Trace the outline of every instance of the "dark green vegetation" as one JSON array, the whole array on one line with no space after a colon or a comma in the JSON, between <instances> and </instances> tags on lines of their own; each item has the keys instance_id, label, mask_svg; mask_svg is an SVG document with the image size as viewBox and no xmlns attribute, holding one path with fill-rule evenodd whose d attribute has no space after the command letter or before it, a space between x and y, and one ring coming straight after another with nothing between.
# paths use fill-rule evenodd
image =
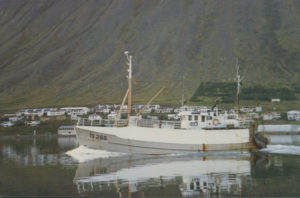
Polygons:
<instances>
[{"instance_id":1,"label":"dark green vegetation","mask_svg":"<svg viewBox=\"0 0 300 198\"><path fill-rule=\"evenodd\" d=\"M74 121L68 120L51 120L47 121L41 121L41 124L37 126L28 126L23 124L25 123L21 122L20 122L15 125L11 127L0 127L0 136L4 136L21 135L33 135L35 129L36 131L36 135L56 135L58 130L59 126L64 125L74 125L75 123Z\"/></svg>"},{"instance_id":2,"label":"dark green vegetation","mask_svg":"<svg viewBox=\"0 0 300 198\"><path fill-rule=\"evenodd\" d=\"M201 97L203 96L215 98L221 98L221 101L226 103L227 102L231 103L235 102L236 92L236 83L229 83L231 82L225 83L219 82L215 83L211 82L201 83L197 90L191 98L191 101L196 102L201 102ZM271 101L272 98L278 98L282 100L297 100L297 98L293 91L287 88L269 88L258 85L257 86L247 87L243 88L240 94L240 99L247 100Z\"/></svg>"},{"instance_id":3,"label":"dark green vegetation","mask_svg":"<svg viewBox=\"0 0 300 198\"><path fill-rule=\"evenodd\" d=\"M239 57L244 86L283 87L293 88L293 84L299 84L300 72L300 0L246 0L242 1L230 0L210 0L192 1L168 0L164 1L156 0L151 1L133 0L126 1L112 0L105 1L91 0L87 1L61 0L42 1L28 0L0 0L0 110L7 110L34 107L76 105L91 105L101 103L120 103L126 90L126 67L123 52L128 49L136 57L134 63L134 78L136 82L133 95L133 103L145 103L163 85L167 86L167 93L155 100L159 103L179 104L181 92L181 78L184 74L186 98L190 98L201 82L232 82L235 75L235 59Z\"/></svg>"},{"instance_id":4,"label":"dark green vegetation","mask_svg":"<svg viewBox=\"0 0 300 198\"><path fill-rule=\"evenodd\" d=\"M236 83L228 82L217 82L215 83L211 82L207 82L205 83L201 83L194 94L191 98L191 101L196 102L201 102L201 97L203 96L217 98L221 98L222 102L231 102L231 103L235 101L236 87Z\"/></svg>"},{"instance_id":5,"label":"dark green vegetation","mask_svg":"<svg viewBox=\"0 0 300 198\"><path fill-rule=\"evenodd\" d=\"M252 87L248 87L244 88L241 94L241 99L250 100L262 100L269 101L273 98L278 98L281 100L296 100L297 98L296 96L290 89L286 88L268 88L260 86L256 86Z\"/></svg>"}]
</instances>

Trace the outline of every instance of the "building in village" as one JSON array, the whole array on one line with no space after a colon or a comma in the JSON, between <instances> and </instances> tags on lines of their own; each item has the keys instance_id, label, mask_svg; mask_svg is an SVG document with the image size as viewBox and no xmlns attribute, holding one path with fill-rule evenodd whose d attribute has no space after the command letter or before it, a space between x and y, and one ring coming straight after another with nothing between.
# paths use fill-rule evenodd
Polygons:
<instances>
[{"instance_id":1,"label":"building in village","mask_svg":"<svg viewBox=\"0 0 300 198\"><path fill-rule=\"evenodd\" d=\"M292 110L293 111L288 111L287 114L287 119L290 120L300 121L300 111Z\"/></svg>"},{"instance_id":2,"label":"building in village","mask_svg":"<svg viewBox=\"0 0 300 198\"><path fill-rule=\"evenodd\" d=\"M59 109L61 110L59 111L62 111L68 114L69 115L78 115L76 116L83 115L87 115L90 110L88 107L64 107Z\"/></svg>"},{"instance_id":3,"label":"building in village","mask_svg":"<svg viewBox=\"0 0 300 198\"><path fill-rule=\"evenodd\" d=\"M97 120L97 121L102 119L100 115L96 114L91 114L90 116L89 114L88 120L93 121Z\"/></svg>"},{"instance_id":4,"label":"building in village","mask_svg":"<svg viewBox=\"0 0 300 198\"><path fill-rule=\"evenodd\" d=\"M48 117L52 117L61 116L65 115L65 111L58 110L60 111L56 110L54 111L48 111L47 114Z\"/></svg>"},{"instance_id":5,"label":"building in village","mask_svg":"<svg viewBox=\"0 0 300 198\"><path fill-rule=\"evenodd\" d=\"M270 120L275 120L280 119L281 115L276 112L269 112L271 113L267 113L263 114L263 120L267 120L265 121Z\"/></svg>"}]
</instances>

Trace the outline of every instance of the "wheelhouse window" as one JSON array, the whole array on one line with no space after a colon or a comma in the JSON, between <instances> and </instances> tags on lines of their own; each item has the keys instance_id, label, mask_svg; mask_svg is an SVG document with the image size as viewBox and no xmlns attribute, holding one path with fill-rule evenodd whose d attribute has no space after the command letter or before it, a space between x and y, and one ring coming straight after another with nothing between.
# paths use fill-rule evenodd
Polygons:
<instances>
[{"instance_id":1,"label":"wheelhouse window","mask_svg":"<svg viewBox=\"0 0 300 198\"><path fill-rule=\"evenodd\" d=\"M204 122L205 122L205 116L201 116L201 121Z\"/></svg>"},{"instance_id":2,"label":"wheelhouse window","mask_svg":"<svg viewBox=\"0 0 300 198\"><path fill-rule=\"evenodd\" d=\"M194 115L194 120L197 121L198 121L198 115L196 115L195 117Z\"/></svg>"},{"instance_id":3,"label":"wheelhouse window","mask_svg":"<svg viewBox=\"0 0 300 198\"><path fill-rule=\"evenodd\" d=\"M193 120L192 119L192 115L189 115L188 118L189 121Z\"/></svg>"}]
</instances>

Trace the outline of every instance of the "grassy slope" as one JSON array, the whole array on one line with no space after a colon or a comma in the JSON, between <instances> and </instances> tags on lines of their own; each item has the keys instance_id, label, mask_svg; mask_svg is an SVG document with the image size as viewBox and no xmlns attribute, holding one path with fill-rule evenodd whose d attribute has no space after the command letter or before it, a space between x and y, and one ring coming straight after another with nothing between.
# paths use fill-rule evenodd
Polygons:
<instances>
[{"instance_id":1,"label":"grassy slope","mask_svg":"<svg viewBox=\"0 0 300 198\"><path fill-rule=\"evenodd\" d=\"M75 105L90 105L100 103L120 103L126 88L126 67L124 62L123 51L130 50L136 57L134 64L134 76L136 83L134 90L134 103L145 103L163 85L167 85L168 92L156 101L163 103L179 104L181 92L181 75L185 76L186 95L189 99L202 81L232 81L235 75L234 68L236 58L238 56L245 84L261 84L267 86L289 86L293 83L299 83L300 53L300 3L296 0L270 0L221 1L217 0L189 1L142 1L138 0L126 1L42 1L38 3L32 1L2 0L0 4L0 110L6 110L31 107Z\"/></svg>"}]
</instances>

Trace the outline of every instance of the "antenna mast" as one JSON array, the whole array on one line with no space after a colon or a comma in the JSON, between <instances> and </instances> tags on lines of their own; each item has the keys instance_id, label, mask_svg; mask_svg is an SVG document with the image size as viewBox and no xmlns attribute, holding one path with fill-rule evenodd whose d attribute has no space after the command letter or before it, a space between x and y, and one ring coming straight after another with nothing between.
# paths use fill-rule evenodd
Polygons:
<instances>
[{"instance_id":1,"label":"antenna mast","mask_svg":"<svg viewBox=\"0 0 300 198\"><path fill-rule=\"evenodd\" d=\"M132 99L131 101L132 93L132 57L134 56L128 55L129 53L130 52L126 51L123 53L125 54L128 61L126 64L129 66L128 71L128 77L127 75L128 81L128 122L129 122L131 111L131 105Z\"/></svg>"},{"instance_id":2,"label":"antenna mast","mask_svg":"<svg viewBox=\"0 0 300 198\"><path fill-rule=\"evenodd\" d=\"M237 86L236 101L236 110L238 115L240 113L239 108L239 100L240 86L241 78L239 74L239 70L238 57L236 60L236 74Z\"/></svg>"},{"instance_id":3,"label":"antenna mast","mask_svg":"<svg viewBox=\"0 0 300 198\"><path fill-rule=\"evenodd\" d=\"M184 104L184 75L182 75L182 94L181 105L183 108Z\"/></svg>"}]
</instances>

